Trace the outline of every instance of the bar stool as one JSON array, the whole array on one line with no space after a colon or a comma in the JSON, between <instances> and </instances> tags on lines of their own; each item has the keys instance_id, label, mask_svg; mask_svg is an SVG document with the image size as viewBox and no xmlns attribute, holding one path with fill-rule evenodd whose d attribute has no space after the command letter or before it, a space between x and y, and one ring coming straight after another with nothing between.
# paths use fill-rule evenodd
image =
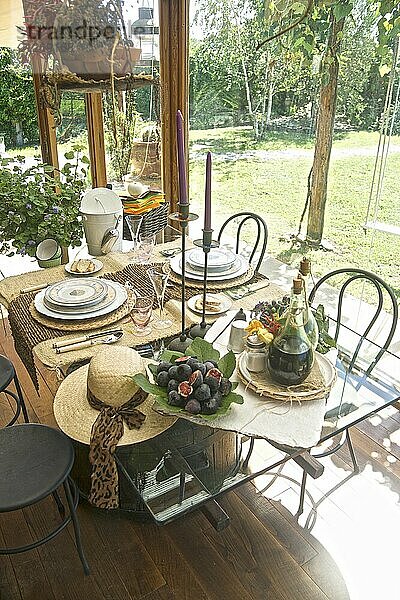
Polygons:
<instances>
[{"instance_id":1,"label":"bar stool","mask_svg":"<svg viewBox=\"0 0 400 600\"><path fill-rule=\"evenodd\" d=\"M22 410L25 422L28 423L29 419L20 384L13 364L9 359L2 355L0 355L0 392L4 393L15 401L16 405L16 411L14 416L7 425L8 426L13 425L18 418ZM14 381L16 393L6 388Z\"/></svg>"},{"instance_id":2,"label":"bar stool","mask_svg":"<svg viewBox=\"0 0 400 600\"><path fill-rule=\"evenodd\" d=\"M73 481L69 476L74 460L74 450L71 442L67 436L60 431L44 425L30 423L17 425L0 429L0 514L22 509L34 504L51 495L57 499L58 495L57 489L62 485L64 489L70 513L64 517L64 508L59 499L57 503L62 520L56 528L42 538L26 545L10 548L0 548L0 555L15 554L33 549L52 539L72 521L74 530L77 549L85 574L89 575L89 567L83 551L79 526L76 510L79 500L79 493Z\"/></svg>"}]
</instances>

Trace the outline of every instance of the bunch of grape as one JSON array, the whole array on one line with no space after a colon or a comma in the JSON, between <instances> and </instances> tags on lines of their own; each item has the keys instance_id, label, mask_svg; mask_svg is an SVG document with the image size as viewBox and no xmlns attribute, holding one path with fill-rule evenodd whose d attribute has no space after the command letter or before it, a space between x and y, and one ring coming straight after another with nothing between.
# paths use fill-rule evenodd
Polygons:
<instances>
[{"instance_id":1,"label":"bunch of grape","mask_svg":"<svg viewBox=\"0 0 400 600\"><path fill-rule=\"evenodd\" d=\"M218 370L216 361L210 360L201 363L196 357L185 356L176 359L174 363L163 361L158 365L156 379L157 384L161 387L166 389L168 396L168 404L183 408L191 414L214 414L221 405L222 398L230 393L233 384Z\"/></svg>"},{"instance_id":2,"label":"bunch of grape","mask_svg":"<svg viewBox=\"0 0 400 600\"><path fill-rule=\"evenodd\" d=\"M251 312L251 316L260 320L263 325L268 326L270 318L275 319L280 318L288 307L290 302L290 296L283 296L280 300L264 301L260 302L255 306Z\"/></svg>"}]
</instances>

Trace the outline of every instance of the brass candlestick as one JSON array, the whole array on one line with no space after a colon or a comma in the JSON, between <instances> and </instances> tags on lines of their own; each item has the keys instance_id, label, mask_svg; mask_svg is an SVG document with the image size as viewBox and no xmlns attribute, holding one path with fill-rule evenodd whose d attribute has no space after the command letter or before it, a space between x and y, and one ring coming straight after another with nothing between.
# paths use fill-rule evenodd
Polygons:
<instances>
[{"instance_id":1,"label":"brass candlestick","mask_svg":"<svg viewBox=\"0 0 400 600\"><path fill-rule=\"evenodd\" d=\"M190 222L198 219L198 215L194 213L189 212L189 204L184 204L178 203L179 212L169 214L169 219L176 222L180 225L181 229L182 264L181 310L181 334L170 342L168 349L184 353L192 340L186 334L185 329L186 331L185 315L186 303L185 293L186 289L186 274L185 269L186 261L185 257L186 251L186 231Z\"/></svg>"},{"instance_id":2,"label":"brass candlestick","mask_svg":"<svg viewBox=\"0 0 400 600\"><path fill-rule=\"evenodd\" d=\"M212 240L212 236L213 230L211 229L207 230L203 228L203 238L194 241L195 245L202 248L204 253L203 287L203 295L202 318L200 324L194 326L190 331L191 338L199 337L203 338L212 324L207 324L205 318L206 304L207 282L208 260L208 255L211 249L219 246L219 242Z\"/></svg>"}]
</instances>

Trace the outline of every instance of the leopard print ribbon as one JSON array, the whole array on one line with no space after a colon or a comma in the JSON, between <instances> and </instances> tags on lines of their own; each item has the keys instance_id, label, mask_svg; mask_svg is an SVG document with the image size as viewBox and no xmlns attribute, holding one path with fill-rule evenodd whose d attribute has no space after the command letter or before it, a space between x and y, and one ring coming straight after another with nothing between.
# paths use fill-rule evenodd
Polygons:
<instances>
[{"instance_id":1,"label":"leopard print ribbon","mask_svg":"<svg viewBox=\"0 0 400 600\"><path fill-rule=\"evenodd\" d=\"M118 478L117 466L113 457L119 440L124 432L124 420L129 429L139 429L147 417L135 407L141 404L147 397L147 393L139 389L131 399L120 407L113 407L97 399L88 388L87 398L90 405L101 412L92 426L90 444L89 459L92 466L91 487L88 499L94 506L105 509L114 509L119 507Z\"/></svg>"}]
</instances>

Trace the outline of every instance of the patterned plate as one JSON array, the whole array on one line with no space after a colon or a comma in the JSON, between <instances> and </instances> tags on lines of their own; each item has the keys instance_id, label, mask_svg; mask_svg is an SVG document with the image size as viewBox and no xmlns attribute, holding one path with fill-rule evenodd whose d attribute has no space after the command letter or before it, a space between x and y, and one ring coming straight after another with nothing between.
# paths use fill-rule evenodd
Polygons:
<instances>
[{"instance_id":1,"label":"patterned plate","mask_svg":"<svg viewBox=\"0 0 400 600\"><path fill-rule=\"evenodd\" d=\"M208 267L211 272L214 269L228 269L235 261L237 257L233 252L223 247L219 248L212 248L208 255ZM202 248L195 248L187 252L187 262L196 268L204 268L204 253Z\"/></svg>"},{"instance_id":2,"label":"patterned plate","mask_svg":"<svg viewBox=\"0 0 400 600\"><path fill-rule=\"evenodd\" d=\"M116 289L110 285L108 285L108 290L106 296L98 302L94 304L89 303L88 305L80 306L61 306L48 301L44 295L43 299L43 303L45 307L54 312L65 314L86 314L91 313L104 308L112 303L116 298Z\"/></svg>"},{"instance_id":3,"label":"patterned plate","mask_svg":"<svg viewBox=\"0 0 400 600\"><path fill-rule=\"evenodd\" d=\"M45 298L54 305L70 307L72 306L80 307L97 304L106 296L108 289L108 285L106 281L95 278L88 278L84 279L69 279L59 282L48 287L45 292Z\"/></svg>"}]
</instances>

